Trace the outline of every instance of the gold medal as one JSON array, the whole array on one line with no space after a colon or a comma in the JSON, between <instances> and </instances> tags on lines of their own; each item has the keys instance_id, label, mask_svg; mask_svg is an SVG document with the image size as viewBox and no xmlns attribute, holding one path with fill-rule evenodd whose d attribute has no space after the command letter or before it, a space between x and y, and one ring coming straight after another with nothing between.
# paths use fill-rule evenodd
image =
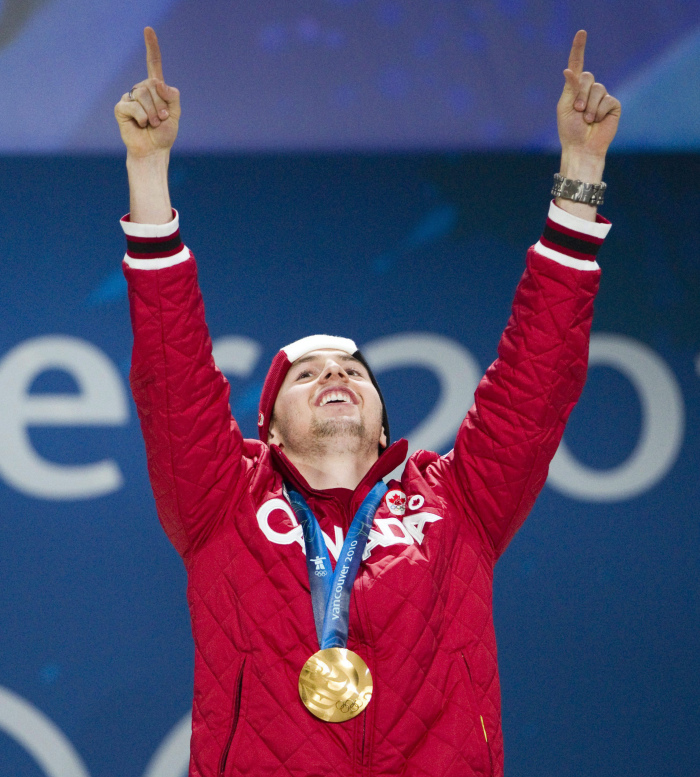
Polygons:
<instances>
[{"instance_id":1,"label":"gold medal","mask_svg":"<svg viewBox=\"0 0 700 777\"><path fill-rule=\"evenodd\" d=\"M371 698L373 690L373 683L370 670L360 656L345 648L336 648L321 649L306 661L301 671L298 684L301 700L308 710L319 719L329 722L342 722L357 716L365 709Z\"/></svg>"}]
</instances>

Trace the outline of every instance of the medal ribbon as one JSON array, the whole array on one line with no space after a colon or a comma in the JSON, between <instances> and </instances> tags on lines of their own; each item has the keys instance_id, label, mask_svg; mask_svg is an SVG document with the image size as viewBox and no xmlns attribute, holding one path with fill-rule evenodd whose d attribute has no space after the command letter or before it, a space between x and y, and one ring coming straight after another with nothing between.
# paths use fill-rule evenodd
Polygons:
<instances>
[{"instance_id":1,"label":"medal ribbon","mask_svg":"<svg viewBox=\"0 0 700 777\"><path fill-rule=\"evenodd\" d=\"M350 598L354 581L356 577L376 510L388 489L383 481L379 481L366 496L354 517L349 529L333 574L329 554L318 521L300 493L287 487L289 499L296 516L303 529L314 619L320 648L346 647L348 637Z\"/></svg>"}]
</instances>

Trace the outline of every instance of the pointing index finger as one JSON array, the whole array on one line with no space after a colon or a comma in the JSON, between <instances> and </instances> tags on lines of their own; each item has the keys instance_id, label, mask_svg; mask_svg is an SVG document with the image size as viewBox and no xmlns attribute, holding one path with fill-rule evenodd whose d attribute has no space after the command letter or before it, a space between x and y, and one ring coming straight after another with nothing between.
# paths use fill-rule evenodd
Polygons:
<instances>
[{"instance_id":1,"label":"pointing index finger","mask_svg":"<svg viewBox=\"0 0 700 777\"><path fill-rule=\"evenodd\" d=\"M568 67L576 76L580 76L583 71L584 63L584 57L587 35L586 30L579 30L575 35L569 57L568 63Z\"/></svg>"},{"instance_id":2,"label":"pointing index finger","mask_svg":"<svg viewBox=\"0 0 700 777\"><path fill-rule=\"evenodd\" d=\"M161 55L157 37L155 31L150 27L144 28L144 34L147 56L147 63L148 77L164 81L163 75Z\"/></svg>"}]
</instances>

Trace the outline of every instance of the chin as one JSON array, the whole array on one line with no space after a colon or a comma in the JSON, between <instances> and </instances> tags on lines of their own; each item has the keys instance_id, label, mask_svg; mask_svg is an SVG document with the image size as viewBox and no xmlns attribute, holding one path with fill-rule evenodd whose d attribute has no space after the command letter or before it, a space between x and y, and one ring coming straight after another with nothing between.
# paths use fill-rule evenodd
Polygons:
<instances>
[{"instance_id":1,"label":"chin","mask_svg":"<svg viewBox=\"0 0 700 777\"><path fill-rule=\"evenodd\" d=\"M366 437L367 431L363 421L351 418L333 418L316 421L312 424L311 431L312 435L317 438L345 437L362 438Z\"/></svg>"}]
</instances>

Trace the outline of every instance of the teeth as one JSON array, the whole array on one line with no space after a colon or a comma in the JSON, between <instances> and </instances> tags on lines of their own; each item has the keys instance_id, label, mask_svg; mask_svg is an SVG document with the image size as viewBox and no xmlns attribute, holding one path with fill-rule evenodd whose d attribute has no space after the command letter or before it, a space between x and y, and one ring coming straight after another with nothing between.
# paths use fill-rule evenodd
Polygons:
<instances>
[{"instance_id":1,"label":"teeth","mask_svg":"<svg viewBox=\"0 0 700 777\"><path fill-rule=\"evenodd\" d=\"M324 395L320 404L320 406L323 406L329 402L333 401L338 402L350 403L351 401L346 392L332 391Z\"/></svg>"}]
</instances>

